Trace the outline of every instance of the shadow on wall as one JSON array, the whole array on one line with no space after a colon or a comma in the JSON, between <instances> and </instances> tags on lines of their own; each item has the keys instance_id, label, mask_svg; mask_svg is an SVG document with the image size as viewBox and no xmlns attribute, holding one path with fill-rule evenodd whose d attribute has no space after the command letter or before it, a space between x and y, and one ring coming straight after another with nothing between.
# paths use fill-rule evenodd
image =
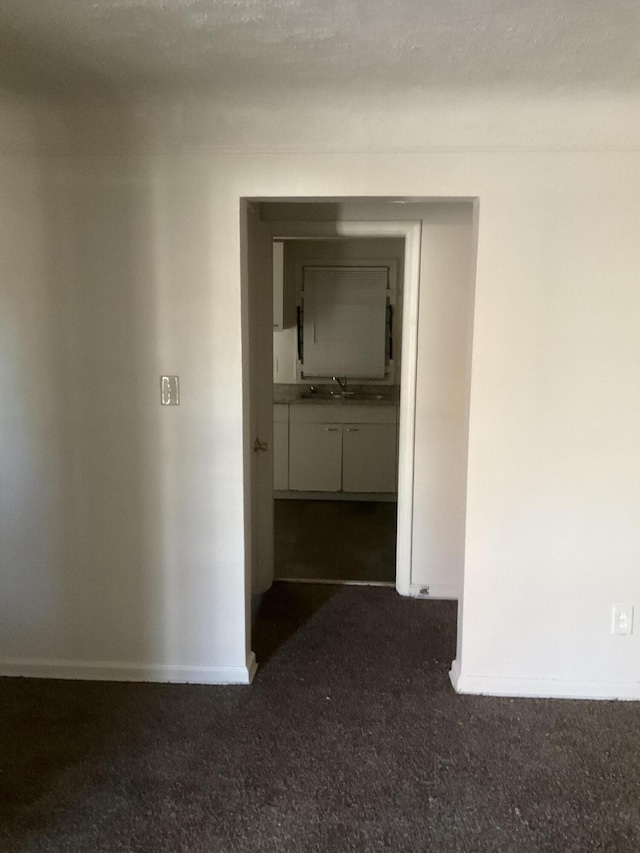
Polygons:
<instances>
[{"instance_id":1,"label":"shadow on wall","mask_svg":"<svg viewBox=\"0 0 640 853\"><path fill-rule=\"evenodd\" d=\"M159 416L157 282L148 280L164 235L158 235L157 188L151 181L138 182L124 169L114 178L92 158L74 159L47 157L48 152L85 146L82 123L69 127L62 112L52 139L51 111L40 112L43 92L72 97L74 85L94 85L108 95L108 88L87 71L48 49L4 28L0 42L0 85L37 138L31 144L44 155L5 161L0 173L2 222L2 382L9 404L2 413L2 480L0 498L3 565L0 596L0 656L5 662L78 663L90 670L93 663L166 660L170 640L162 630L167 606L163 576L161 520L173 509L157 458L171 451L171 438ZM64 785L67 771L89 754L101 753L110 736L109 724L127 714L126 691L111 691L116 700L100 713L100 726L76 719L73 698L84 689L78 684L65 707L46 707L47 687L34 691L26 680L19 704L2 710L40 726L66 719L78 734L71 752L52 734L46 746L16 753L12 743L2 743L3 787L10 798L27 788L34 799ZM128 148L128 114L123 104L108 144L116 150Z\"/></svg>"}]
</instances>

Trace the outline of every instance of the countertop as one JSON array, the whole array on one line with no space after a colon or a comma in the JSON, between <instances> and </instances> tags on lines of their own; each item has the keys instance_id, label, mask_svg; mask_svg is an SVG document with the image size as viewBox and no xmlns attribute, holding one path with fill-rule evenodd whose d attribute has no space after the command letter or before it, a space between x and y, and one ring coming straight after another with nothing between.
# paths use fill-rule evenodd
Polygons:
<instances>
[{"instance_id":1,"label":"countertop","mask_svg":"<svg viewBox=\"0 0 640 853\"><path fill-rule=\"evenodd\" d=\"M309 385L274 385L274 395L273 400L275 404L304 405L357 406L399 406L399 386L353 386L354 396L329 396L330 387L324 386L316 386L318 390L318 396L300 396L304 394L309 394ZM382 399L375 399L379 394Z\"/></svg>"}]
</instances>

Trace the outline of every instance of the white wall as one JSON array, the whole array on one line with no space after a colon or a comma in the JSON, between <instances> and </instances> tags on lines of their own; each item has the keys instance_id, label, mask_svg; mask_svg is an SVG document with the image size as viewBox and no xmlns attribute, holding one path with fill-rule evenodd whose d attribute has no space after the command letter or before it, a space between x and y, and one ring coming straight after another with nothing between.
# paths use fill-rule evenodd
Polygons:
<instances>
[{"instance_id":1,"label":"white wall","mask_svg":"<svg viewBox=\"0 0 640 853\"><path fill-rule=\"evenodd\" d=\"M313 152L274 151L282 141L272 123L257 129L258 112L233 151L174 156L10 157L0 164L2 323L2 434L0 642L3 672L62 672L46 661L115 661L118 676L128 664L136 676L242 679L247 671L244 616L239 224L238 197L341 196L480 197L478 264L473 350L464 611L456 675L461 690L556 695L640 696L638 638L610 636L610 604L640 602L640 457L635 450L640 423L640 256L635 225L640 219L640 159L635 112L616 151L599 113L590 150L554 150L553 121L547 116L545 150L528 150L524 135L500 136L505 119L487 103L483 128L494 120L497 134L479 151L469 135L461 151L452 135L446 146L412 151L348 150L348 142L325 131ZM164 371L182 375L182 406L160 410L157 377ZM590 128L591 106L577 103L566 113L568 126ZM272 153L250 150L258 137Z\"/></svg>"},{"instance_id":2,"label":"white wall","mask_svg":"<svg viewBox=\"0 0 640 853\"><path fill-rule=\"evenodd\" d=\"M418 328L414 476L414 518L412 544L411 584L414 594L427 587L431 597L458 598L462 592L464 566L469 382L475 268L473 206L469 203L421 205L422 237Z\"/></svg>"},{"instance_id":3,"label":"white wall","mask_svg":"<svg viewBox=\"0 0 640 853\"><path fill-rule=\"evenodd\" d=\"M497 181L482 194L471 409L471 427L464 613L459 688L472 691L543 695L640 697L639 632L627 637L611 636L611 607L615 603L638 603L640 593L639 458L636 447L640 416L640 296L637 285L640 268L640 248L634 232L639 213L638 153L607 152L505 158L500 171L509 178L501 187Z\"/></svg>"},{"instance_id":4,"label":"white wall","mask_svg":"<svg viewBox=\"0 0 640 853\"><path fill-rule=\"evenodd\" d=\"M229 287L224 259L232 243L238 251L237 219L219 222L215 163L198 168L151 160L5 159L0 165L2 215L2 444L0 514L2 521L1 672L230 682L248 680L244 620L240 326L240 287ZM181 407L159 407L159 377L162 372L181 375ZM231 274L238 281L237 259Z\"/></svg>"}]
</instances>

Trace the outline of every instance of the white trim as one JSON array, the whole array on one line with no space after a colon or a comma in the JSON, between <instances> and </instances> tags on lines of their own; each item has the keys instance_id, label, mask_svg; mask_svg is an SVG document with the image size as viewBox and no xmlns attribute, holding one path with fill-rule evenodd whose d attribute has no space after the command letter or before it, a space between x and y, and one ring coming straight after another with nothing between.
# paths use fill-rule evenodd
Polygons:
<instances>
[{"instance_id":1,"label":"white trim","mask_svg":"<svg viewBox=\"0 0 640 853\"><path fill-rule=\"evenodd\" d=\"M438 600L458 600L460 597L460 591L457 586L441 584L419 584L411 583L406 595L427 600L431 599Z\"/></svg>"},{"instance_id":2,"label":"white trim","mask_svg":"<svg viewBox=\"0 0 640 853\"><path fill-rule=\"evenodd\" d=\"M467 676L462 674L458 660L454 660L449 674L454 690L458 693L508 697L531 698L612 700L629 700L640 701L640 682L614 681L594 681L536 678L521 678L482 676Z\"/></svg>"},{"instance_id":3,"label":"white trim","mask_svg":"<svg viewBox=\"0 0 640 853\"><path fill-rule=\"evenodd\" d=\"M273 240L325 240L334 237L400 237L405 238L412 228L421 226L421 220L381 220L359 221L354 220L332 221L263 221L264 227L270 231Z\"/></svg>"},{"instance_id":4,"label":"white trim","mask_svg":"<svg viewBox=\"0 0 640 853\"><path fill-rule=\"evenodd\" d=\"M273 582L282 583L288 583L322 585L353 586L395 587L395 583L386 581L352 580L336 579L322 579L275 577Z\"/></svg>"},{"instance_id":5,"label":"white trim","mask_svg":"<svg viewBox=\"0 0 640 853\"><path fill-rule=\"evenodd\" d=\"M256 673L258 666L256 659L255 653L252 651L250 651L247 658L247 672L248 680L245 682L240 683L252 683Z\"/></svg>"},{"instance_id":6,"label":"white trim","mask_svg":"<svg viewBox=\"0 0 640 853\"><path fill-rule=\"evenodd\" d=\"M400 595L410 595L412 571L415 436L418 346L418 321L422 225L421 221L406 222L403 298L399 422L398 491L398 516L396 562L396 588Z\"/></svg>"},{"instance_id":7,"label":"white trim","mask_svg":"<svg viewBox=\"0 0 640 853\"><path fill-rule=\"evenodd\" d=\"M257 668L254 652L248 655L246 666L232 667L191 666L133 663L110 661L87 661L8 658L0 659L0 676L112 681L188 683L225 685L226 684L251 684Z\"/></svg>"},{"instance_id":8,"label":"white trim","mask_svg":"<svg viewBox=\"0 0 640 853\"><path fill-rule=\"evenodd\" d=\"M460 665L457 658L451 663L451 668L449 672L449 677L452 685L454 689L457 693L461 692L459 688L460 678Z\"/></svg>"}]
</instances>

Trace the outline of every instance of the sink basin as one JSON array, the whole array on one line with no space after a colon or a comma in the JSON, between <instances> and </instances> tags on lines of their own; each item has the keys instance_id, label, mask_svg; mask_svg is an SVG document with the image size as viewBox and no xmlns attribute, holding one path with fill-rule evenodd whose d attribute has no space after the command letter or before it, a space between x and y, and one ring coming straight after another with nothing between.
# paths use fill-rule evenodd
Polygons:
<instances>
[{"instance_id":1,"label":"sink basin","mask_svg":"<svg viewBox=\"0 0 640 853\"><path fill-rule=\"evenodd\" d=\"M315 391L315 392L308 391L301 394L300 398L306 400L315 400L324 402L329 401L379 401L387 399L387 395L369 392L348 392L344 393L338 392Z\"/></svg>"}]
</instances>

